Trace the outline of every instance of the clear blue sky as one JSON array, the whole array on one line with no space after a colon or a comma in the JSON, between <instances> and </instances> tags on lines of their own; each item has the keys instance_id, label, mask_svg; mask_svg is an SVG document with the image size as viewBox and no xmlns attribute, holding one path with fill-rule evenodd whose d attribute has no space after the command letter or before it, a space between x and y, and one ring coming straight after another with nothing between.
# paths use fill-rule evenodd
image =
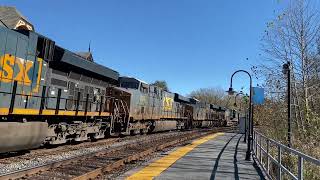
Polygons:
<instances>
[{"instance_id":1,"label":"clear blue sky","mask_svg":"<svg viewBox=\"0 0 320 180\"><path fill-rule=\"evenodd\" d=\"M149 82L157 80L166 80L171 91L178 92L185 95L198 88L211 87L217 87L228 88L230 76L235 70L242 69L249 70L250 66L258 60L260 51L260 40L266 27L266 23L274 18L276 14L284 6L284 2L280 0L174 0L120 0L90 1L81 0L73 1L57 0L53 1L33 0L24 1L18 0L1 0L2 5L14 6L34 24L36 31L47 36L56 41L58 45L73 51L87 51L90 40L95 61L99 63L117 70L123 75L134 76ZM235 87L246 86L248 81L244 74L235 79Z\"/></svg>"}]
</instances>

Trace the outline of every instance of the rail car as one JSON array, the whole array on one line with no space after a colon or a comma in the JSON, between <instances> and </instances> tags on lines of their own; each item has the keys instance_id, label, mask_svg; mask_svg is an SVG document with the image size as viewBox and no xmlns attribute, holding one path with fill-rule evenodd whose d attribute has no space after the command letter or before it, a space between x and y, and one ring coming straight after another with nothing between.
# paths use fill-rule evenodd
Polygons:
<instances>
[{"instance_id":1,"label":"rail car","mask_svg":"<svg viewBox=\"0 0 320 180\"><path fill-rule=\"evenodd\" d=\"M224 126L228 117L228 110L222 107L200 102L196 99L184 97L176 93L168 92L132 77L120 77L118 72L94 62L92 57L79 55L56 45L54 41L33 31L23 29L15 30L0 26L0 153L24 150L36 148L44 144L63 144L69 141L83 141L91 139L98 139L121 134L125 135L181 129L187 129L199 127Z\"/></svg>"}]
</instances>

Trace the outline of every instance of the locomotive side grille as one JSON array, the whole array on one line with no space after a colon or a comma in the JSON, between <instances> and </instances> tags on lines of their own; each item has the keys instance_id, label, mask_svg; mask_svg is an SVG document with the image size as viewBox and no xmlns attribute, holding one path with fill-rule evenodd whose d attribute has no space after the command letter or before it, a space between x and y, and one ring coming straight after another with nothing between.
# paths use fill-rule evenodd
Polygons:
<instances>
[{"instance_id":1,"label":"locomotive side grille","mask_svg":"<svg viewBox=\"0 0 320 180\"><path fill-rule=\"evenodd\" d=\"M100 85L100 80L93 78L92 80L92 84L96 85Z\"/></svg>"},{"instance_id":2,"label":"locomotive side grille","mask_svg":"<svg viewBox=\"0 0 320 180\"><path fill-rule=\"evenodd\" d=\"M69 82L69 95L72 96L72 100L74 95L75 95L74 92L75 87L75 83L74 83L70 81Z\"/></svg>"},{"instance_id":3,"label":"locomotive side grille","mask_svg":"<svg viewBox=\"0 0 320 180\"><path fill-rule=\"evenodd\" d=\"M91 83L92 80L93 79L87 76L83 75L81 77L81 81L88 83Z\"/></svg>"},{"instance_id":4,"label":"locomotive side grille","mask_svg":"<svg viewBox=\"0 0 320 180\"><path fill-rule=\"evenodd\" d=\"M89 93L89 86L85 86L85 87L84 91L85 95Z\"/></svg>"},{"instance_id":5,"label":"locomotive side grille","mask_svg":"<svg viewBox=\"0 0 320 180\"><path fill-rule=\"evenodd\" d=\"M51 84L54 85L65 87L67 87L68 84L67 81L64 81L59 79L51 78Z\"/></svg>"},{"instance_id":6,"label":"locomotive side grille","mask_svg":"<svg viewBox=\"0 0 320 180\"><path fill-rule=\"evenodd\" d=\"M84 103L86 96L84 93L84 89L80 89L81 96L80 97L80 102L81 100L80 105L82 105L82 108L84 108L85 102Z\"/></svg>"},{"instance_id":7,"label":"locomotive side grille","mask_svg":"<svg viewBox=\"0 0 320 180\"><path fill-rule=\"evenodd\" d=\"M89 92L89 98L91 98L92 100L94 92L93 87L90 87Z\"/></svg>"},{"instance_id":8,"label":"locomotive side grille","mask_svg":"<svg viewBox=\"0 0 320 180\"><path fill-rule=\"evenodd\" d=\"M105 87L109 87L109 83L105 82L106 81L101 81L101 86Z\"/></svg>"},{"instance_id":9,"label":"locomotive side grille","mask_svg":"<svg viewBox=\"0 0 320 180\"><path fill-rule=\"evenodd\" d=\"M80 80L81 75L74 72L70 72L69 78L76 80Z\"/></svg>"},{"instance_id":10,"label":"locomotive side grille","mask_svg":"<svg viewBox=\"0 0 320 180\"><path fill-rule=\"evenodd\" d=\"M75 83L70 81L69 82L69 89L70 91L74 91L75 87Z\"/></svg>"},{"instance_id":11,"label":"locomotive side grille","mask_svg":"<svg viewBox=\"0 0 320 180\"><path fill-rule=\"evenodd\" d=\"M74 99L73 95L69 95L71 96L68 96L67 107L68 110L73 110L73 105L75 104L73 100Z\"/></svg>"},{"instance_id":12,"label":"locomotive side grille","mask_svg":"<svg viewBox=\"0 0 320 180\"><path fill-rule=\"evenodd\" d=\"M52 69L52 73L55 74L65 76L66 76L67 78L68 74L67 72L63 72L55 69Z\"/></svg>"}]
</instances>

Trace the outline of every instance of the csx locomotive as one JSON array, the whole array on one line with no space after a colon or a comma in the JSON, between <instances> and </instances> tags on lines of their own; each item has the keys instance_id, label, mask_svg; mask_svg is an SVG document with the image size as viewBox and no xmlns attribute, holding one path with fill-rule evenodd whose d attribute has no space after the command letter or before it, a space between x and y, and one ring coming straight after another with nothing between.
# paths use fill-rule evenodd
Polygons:
<instances>
[{"instance_id":1,"label":"csx locomotive","mask_svg":"<svg viewBox=\"0 0 320 180\"><path fill-rule=\"evenodd\" d=\"M90 139L100 139L112 135L126 135L180 129L187 129L195 127L202 127L221 126L226 124L229 114L227 109L190 98L184 97L176 93L168 92L132 77L119 77L119 73L94 62L91 54L77 54L56 45L54 41L33 31L27 21L22 20L17 28L8 28L0 24L0 153L36 148L44 144L61 144L71 141L84 141Z\"/></svg>"}]
</instances>

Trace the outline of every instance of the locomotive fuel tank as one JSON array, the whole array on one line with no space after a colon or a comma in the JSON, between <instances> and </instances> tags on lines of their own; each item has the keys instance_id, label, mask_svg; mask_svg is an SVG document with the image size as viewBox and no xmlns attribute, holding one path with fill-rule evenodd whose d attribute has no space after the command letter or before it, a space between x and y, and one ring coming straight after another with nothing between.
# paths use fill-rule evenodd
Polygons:
<instances>
[{"instance_id":1,"label":"locomotive fuel tank","mask_svg":"<svg viewBox=\"0 0 320 180\"><path fill-rule=\"evenodd\" d=\"M0 123L0 130L1 134L0 139L0 153L8 152L13 151L24 150L36 148L40 146L44 141L47 135L48 129L48 124L44 122L8 122L4 123Z\"/></svg>"}]
</instances>

